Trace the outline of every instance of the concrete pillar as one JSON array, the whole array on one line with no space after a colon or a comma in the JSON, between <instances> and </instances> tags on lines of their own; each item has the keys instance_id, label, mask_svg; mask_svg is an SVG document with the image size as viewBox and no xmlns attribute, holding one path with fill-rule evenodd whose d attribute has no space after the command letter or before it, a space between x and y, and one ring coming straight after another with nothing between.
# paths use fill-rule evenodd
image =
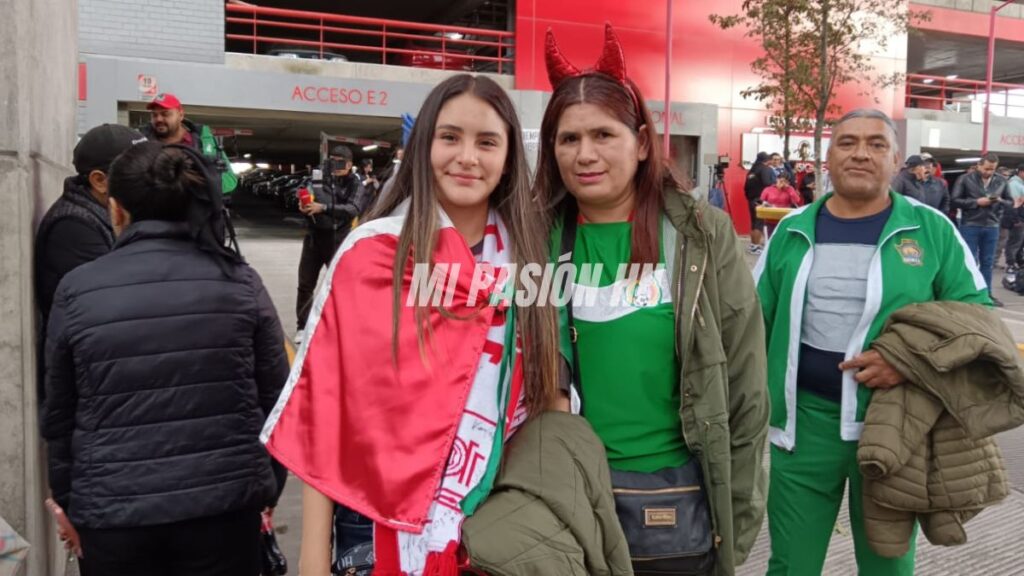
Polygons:
<instances>
[{"instance_id":1,"label":"concrete pillar","mask_svg":"<svg viewBox=\"0 0 1024 576\"><path fill-rule=\"evenodd\" d=\"M45 209L60 193L62 179L71 172L71 151L75 142L77 35L77 2L64 0L0 0L0 109L0 463L0 513L32 546L26 575L47 576L64 573L63 555L42 504L45 493L42 453L37 420L35 352L36 321L32 287L32 246L35 226Z\"/></svg>"}]
</instances>

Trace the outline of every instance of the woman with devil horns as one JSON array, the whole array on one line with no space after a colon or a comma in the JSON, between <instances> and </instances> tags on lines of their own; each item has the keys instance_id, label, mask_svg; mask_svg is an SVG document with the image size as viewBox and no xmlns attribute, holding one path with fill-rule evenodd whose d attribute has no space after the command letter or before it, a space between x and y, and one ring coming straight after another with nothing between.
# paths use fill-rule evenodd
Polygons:
<instances>
[{"instance_id":1,"label":"woman with devil horns","mask_svg":"<svg viewBox=\"0 0 1024 576\"><path fill-rule=\"evenodd\" d=\"M727 216L692 196L668 167L644 96L626 73L622 49L610 25L606 27L603 52L594 69L581 70L565 60L549 29L546 47L547 70L554 92L542 120L536 194L557 212L551 238L554 256L592 274L578 274L568 287L574 296L566 311L567 337L574 350L572 406L586 417L604 443L611 468L618 515L627 537L636 573L729 575L745 560L763 521L766 478L762 463L769 413L766 393L764 327L752 277ZM661 543L653 535L672 529L677 534ZM644 501L652 493L670 501Z\"/></svg>"}]
</instances>

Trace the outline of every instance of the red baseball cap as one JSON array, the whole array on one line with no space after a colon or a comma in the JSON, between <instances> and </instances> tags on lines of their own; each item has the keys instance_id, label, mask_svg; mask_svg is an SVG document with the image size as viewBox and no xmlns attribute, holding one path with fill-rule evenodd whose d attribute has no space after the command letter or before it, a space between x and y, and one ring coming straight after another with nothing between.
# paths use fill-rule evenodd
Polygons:
<instances>
[{"instance_id":1,"label":"red baseball cap","mask_svg":"<svg viewBox=\"0 0 1024 576\"><path fill-rule=\"evenodd\" d=\"M147 109L151 110L157 107L167 109L181 109L182 105L179 99L174 95L170 93L160 93L147 105Z\"/></svg>"}]
</instances>

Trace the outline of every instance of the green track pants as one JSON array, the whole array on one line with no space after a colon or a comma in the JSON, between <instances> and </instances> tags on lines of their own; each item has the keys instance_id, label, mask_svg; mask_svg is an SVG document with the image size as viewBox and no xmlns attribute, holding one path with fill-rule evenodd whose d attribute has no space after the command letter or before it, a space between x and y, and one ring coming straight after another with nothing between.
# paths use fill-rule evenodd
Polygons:
<instances>
[{"instance_id":1,"label":"green track pants","mask_svg":"<svg viewBox=\"0 0 1024 576\"><path fill-rule=\"evenodd\" d=\"M857 442L843 441L840 437L840 405L811 393L798 391L797 408L796 446L793 453L771 446L770 486L767 506L772 552L768 570L768 576L817 576L821 573L846 486L849 479L849 509L859 574L863 576L913 576L915 545L912 541L909 550L903 557L893 559L880 557L870 548L864 529L862 509L862 478L858 469L856 456Z\"/></svg>"}]
</instances>

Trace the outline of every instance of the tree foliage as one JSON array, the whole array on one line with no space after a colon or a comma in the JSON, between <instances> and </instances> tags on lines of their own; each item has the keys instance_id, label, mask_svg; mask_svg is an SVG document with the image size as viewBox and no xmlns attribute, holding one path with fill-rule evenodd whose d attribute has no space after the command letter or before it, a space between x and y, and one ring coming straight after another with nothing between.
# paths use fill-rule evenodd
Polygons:
<instances>
[{"instance_id":1,"label":"tree foliage","mask_svg":"<svg viewBox=\"0 0 1024 576\"><path fill-rule=\"evenodd\" d=\"M771 115L769 125L784 138L784 156L789 158L789 136L791 132L813 130L816 171L821 183L821 137L826 124L841 111L833 99L840 86L857 83L867 91L893 85L902 79L900 74L881 74L874 67L872 54L887 51L893 38L902 39L911 25L929 18L929 13L909 10L907 0L744 0L740 15L710 15L711 21L723 29L744 28L746 36L756 40L764 53L750 64L752 69L761 79L761 83L742 90L741 95L765 103Z\"/></svg>"}]
</instances>

